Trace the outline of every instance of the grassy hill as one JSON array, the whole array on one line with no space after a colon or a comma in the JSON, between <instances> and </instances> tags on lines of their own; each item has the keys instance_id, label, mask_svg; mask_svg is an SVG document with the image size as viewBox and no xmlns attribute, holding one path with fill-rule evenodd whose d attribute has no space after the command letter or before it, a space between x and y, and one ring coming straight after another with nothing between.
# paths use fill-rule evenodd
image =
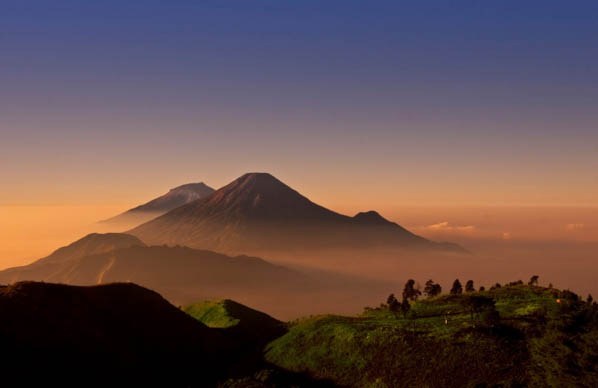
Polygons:
<instances>
[{"instance_id":1,"label":"grassy hill","mask_svg":"<svg viewBox=\"0 0 598 388\"><path fill-rule=\"evenodd\" d=\"M598 386L598 309L595 304L586 303L571 292L520 284L514 284L486 291L435 297L412 302L410 310L405 313L391 311L386 305L367 309L360 317L320 316L303 319L292 323L288 333L267 345L265 358L271 363L291 371L307 373L316 378L330 380L339 385L369 387L427 386L431 387L494 386Z\"/></svg>"},{"instance_id":2,"label":"grassy hill","mask_svg":"<svg viewBox=\"0 0 598 388\"><path fill-rule=\"evenodd\" d=\"M88 287L78 287L45 283L23 282L0 287L0 345L8 356L4 366L6 378L19 377L26 383L41 379L63 385L103 385L108 381L122 385L156 385L158 381L166 381L165 386L278 387L316 387L345 386L368 387L598 387L598 305L567 291L516 283L486 291L444 295L412 301L409 306L392 299L376 308L366 308L362 315L351 317L326 315L306 318L285 324L265 314L230 300L194 303L180 311L154 292L132 284L116 284ZM78 373L65 378L72 369L94 378L81 380Z\"/></svg>"},{"instance_id":3,"label":"grassy hill","mask_svg":"<svg viewBox=\"0 0 598 388\"><path fill-rule=\"evenodd\" d=\"M182 310L213 330L218 330L221 335L231 340L234 345L229 351L230 368L227 372L228 378L223 380L219 386L228 388L269 387L330 387L334 385L327 381L322 381L312 378L306 374L290 372L266 362L263 357L263 348L271 341L283 335L287 331L286 324L277 320L266 314L231 300L224 300L199 302L184 307Z\"/></svg>"},{"instance_id":4,"label":"grassy hill","mask_svg":"<svg viewBox=\"0 0 598 388\"><path fill-rule=\"evenodd\" d=\"M215 301L205 301L191 304L183 308L184 311L207 326L213 328L231 328L237 326L245 327L249 329L253 328L267 331L270 328L283 328L283 323L264 313L228 299Z\"/></svg>"},{"instance_id":5,"label":"grassy hill","mask_svg":"<svg viewBox=\"0 0 598 388\"><path fill-rule=\"evenodd\" d=\"M223 334L232 339L236 345L236 353L247 358L257 358L261 361L262 351L265 345L271 341L283 335L287 331L286 324L264 313L228 299L214 301L204 301L185 306L183 311L210 328L220 330Z\"/></svg>"}]
</instances>

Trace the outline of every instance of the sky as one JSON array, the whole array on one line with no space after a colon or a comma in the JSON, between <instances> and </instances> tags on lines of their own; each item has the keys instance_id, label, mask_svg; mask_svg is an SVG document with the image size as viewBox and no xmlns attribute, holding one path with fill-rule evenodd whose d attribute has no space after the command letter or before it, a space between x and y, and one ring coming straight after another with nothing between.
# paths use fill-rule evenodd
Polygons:
<instances>
[{"instance_id":1,"label":"sky","mask_svg":"<svg viewBox=\"0 0 598 388\"><path fill-rule=\"evenodd\" d=\"M139 203L184 182L203 181L218 188L247 171L268 171L328 206L389 209L399 205L598 206L598 44L598 4L594 1L504 1L498 2L452 1L407 2L399 1L21 1L3 0L0 5L0 206L82 205L119 206Z\"/></svg>"}]
</instances>

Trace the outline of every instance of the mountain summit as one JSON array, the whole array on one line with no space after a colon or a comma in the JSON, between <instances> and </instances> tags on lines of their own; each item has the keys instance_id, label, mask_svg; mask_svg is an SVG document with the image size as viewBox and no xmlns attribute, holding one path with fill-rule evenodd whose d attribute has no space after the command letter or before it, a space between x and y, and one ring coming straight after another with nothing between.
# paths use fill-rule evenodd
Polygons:
<instances>
[{"instance_id":1,"label":"mountain summit","mask_svg":"<svg viewBox=\"0 0 598 388\"><path fill-rule=\"evenodd\" d=\"M318 205L268 173L247 173L207 197L179 207L128 232L151 244L176 244L231 253L261 253L269 251L290 251L321 248L369 248L377 246L409 247L460 250L453 246L433 243L408 231L397 224L386 220L376 212L359 213L355 218L343 215Z\"/></svg>"},{"instance_id":2,"label":"mountain summit","mask_svg":"<svg viewBox=\"0 0 598 388\"><path fill-rule=\"evenodd\" d=\"M266 173L248 173L220 189L204 201L181 209L171 214L182 216L191 210L195 213L204 211L208 212L213 216L217 215L226 218L260 221L286 220L290 219L297 220L332 220L344 217L314 203L270 174Z\"/></svg>"},{"instance_id":3,"label":"mountain summit","mask_svg":"<svg viewBox=\"0 0 598 388\"><path fill-rule=\"evenodd\" d=\"M216 191L202 182L200 183L193 183L182 185L172 189L167 193L144 204L138 206L110 219L103 221L103 223L118 225L124 225L129 228L150 220L178 207L205 197Z\"/></svg>"},{"instance_id":4,"label":"mountain summit","mask_svg":"<svg viewBox=\"0 0 598 388\"><path fill-rule=\"evenodd\" d=\"M166 194L130 210L130 212L166 212L183 205L212 194L215 190L201 181L200 183L192 183L179 186L170 190Z\"/></svg>"}]
</instances>

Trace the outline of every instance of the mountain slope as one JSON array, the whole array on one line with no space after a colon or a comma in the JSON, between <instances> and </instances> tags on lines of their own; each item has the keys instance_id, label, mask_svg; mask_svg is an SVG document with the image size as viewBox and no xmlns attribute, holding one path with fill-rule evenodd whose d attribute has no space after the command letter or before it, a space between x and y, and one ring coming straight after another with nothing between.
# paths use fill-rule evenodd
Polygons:
<instances>
[{"instance_id":1,"label":"mountain slope","mask_svg":"<svg viewBox=\"0 0 598 388\"><path fill-rule=\"evenodd\" d=\"M114 284L90 287L78 287L46 283L22 282L0 288L0 341L3 353L3 381L18 381L23 386L33 385L37 378L45 385L56 383L60 386L130 386L155 385L159 381L166 386L182 386L199 385L194 377L178 372L191 367L195 375L201 374L206 385L215 380L222 369L222 356L231 345L222 335L188 316L170 304L158 294L133 284Z\"/></svg>"},{"instance_id":2,"label":"mountain slope","mask_svg":"<svg viewBox=\"0 0 598 388\"><path fill-rule=\"evenodd\" d=\"M183 311L209 327L221 329L239 345L239 351L248 350L261 352L267 343L283 335L286 331L286 326L285 324L262 312L251 308L229 299L199 302L184 307Z\"/></svg>"},{"instance_id":3,"label":"mountain slope","mask_svg":"<svg viewBox=\"0 0 598 388\"><path fill-rule=\"evenodd\" d=\"M446 295L413 302L407 315L390 311L386 305L372 309L357 317L321 316L302 319L291 325L288 333L268 344L265 355L267 361L287 370L306 373L317 378L329 379L339 386L380 387L598 387L598 305L583 301L572 292L515 283L492 290L455 295Z\"/></svg>"},{"instance_id":4,"label":"mountain slope","mask_svg":"<svg viewBox=\"0 0 598 388\"><path fill-rule=\"evenodd\" d=\"M152 244L177 244L232 253L256 253L280 250L301 250L321 248L365 248L379 246L461 250L456 246L436 244L414 234L394 223L385 220L375 212L361 213L352 218L329 210L312 202L271 175L264 173L250 173L241 177L207 197L180 207L128 232Z\"/></svg>"},{"instance_id":5,"label":"mountain slope","mask_svg":"<svg viewBox=\"0 0 598 388\"><path fill-rule=\"evenodd\" d=\"M116 249L127 248L135 246L146 246L143 242L136 237L131 235L119 233L108 233L104 234L96 233L92 233L77 241L65 247L60 248L47 257L41 260L45 262L61 262L71 260L90 255L106 253Z\"/></svg>"},{"instance_id":6,"label":"mountain slope","mask_svg":"<svg viewBox=\"0 0 598 388\"><path fill-rule=\"evenodd\" d=\"M260 311L252 309L246 306L229 299L215 301L206 301L194 303L184 307L184 311L209 327L216 328L228 328L238 326L251 326L257 328L262 328L270 326L280 326L281 322Z\"/></svg>"},{"instance_id":7,"label":"mountain slope","mask_svg":"<svg viewBox=\"0 0 598 388\"><path fill-rule=\"evenodd\" d=\"M231 332L247 338L246 342L250 341L254 342L258 339L273 339L281 335L286 331L284 324L280 321L264 313L229 299L199 302L183 307L183 311L209 327L227 329Z\"/></svg>"},{"instance_id":8,"label":"mountain slope","mask_svg":"<svg viewBox=\"0 0 598 388\"><path fill-rule=\"evenodd\" d=\"M275 296L314 286L309 278L300 273L281 266L274 265L258 258L245 256L232 257L209 251L192 249L184 247L146 246L135 237L123 234L92 234L56 252L48 257L26 266L11 268L0 272L0 283L12 283L24 280L30 280L80 285L90 285L114 282L134 282L157 291L175 303L187 303L200 299L210 299L230 297L262 307L268 306L276 310L279 307L285 308L286 300ZM126 243L109 250L102 250L98 248L116 245L117 241ZM86 252L82 247L90 249Z\"/></svg>"},{"instance_id":9,"label":"mountain slope","mask_svg":"<svg viewBox=\"0 0 598 388\"><path fill-rule=\"evenodd\" d=\"M214 192L214 189L201 182L182 185L172 189L167 193L146 203L129 210L121 214L102 222L107 224L118 225L123 225L131 227L150 220L167 212L183 205L208 196Z\"/></svg>"}]
</instances>

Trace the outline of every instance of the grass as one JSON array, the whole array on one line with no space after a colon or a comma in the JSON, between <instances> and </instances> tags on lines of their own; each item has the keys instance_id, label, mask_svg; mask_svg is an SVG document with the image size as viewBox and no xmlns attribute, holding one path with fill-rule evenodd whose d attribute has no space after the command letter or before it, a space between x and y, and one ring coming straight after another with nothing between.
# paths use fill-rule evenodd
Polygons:
<instances>
[{"instance_id":1,"label":"grass","mask_svg":"<svg viewBox=\"0 0 598 388\"><path fill-rule=\"evenodd\" d=\"M324 315L296 321L292 324L288 333L270 343L266 349L266 360L291 371L308 373L317 378L328 379L340 385L370 387L422 386L432 387L501 385L506 386L598 386L596 366L598 359L598 347L597 308L572 299L557 290L529 285L514 285L465 295L446 295L414 302L406 315L393 313L386 308L367 309L362 315L355 317ZM493 298L500 319L486 320L487 312L476 312L473 316L467 300L473 295Z\"/></svg>"},{"instance_id":2,"label":"grass","mask_svg":"<svg viewBox=\"0 0 598 388\"><path fill-rule=\"evenodd\" d=\"M183 308L183 311L190 315L207 326L213 328L228 328L238 325L241 319L231 316L226 306L225 301L204 301L198 303L192 304Z\"/></svg>"}]
</instances>

